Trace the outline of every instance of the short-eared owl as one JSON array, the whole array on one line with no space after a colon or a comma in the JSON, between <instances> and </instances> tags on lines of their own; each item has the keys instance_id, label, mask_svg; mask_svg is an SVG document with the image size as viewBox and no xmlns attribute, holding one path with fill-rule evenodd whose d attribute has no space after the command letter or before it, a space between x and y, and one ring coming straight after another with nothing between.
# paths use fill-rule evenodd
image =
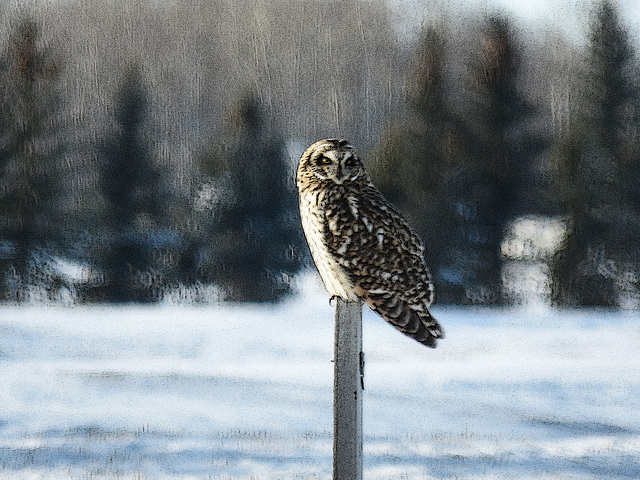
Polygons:
<instances>
[{"instance_id":1,"label":"short-eared owl","mask_svg":"<svg viewBox=\"0 0 640 480\"><path fill-rule=\"evenodd\" d=\"M434 290L430 275L423 258L424 246L398 211L388 203L369 178L357 153L346 140L326 139L314 143L302 154L297 173L297 185L299 190L302 225L313 258L325 285L330 294L348 301L362 299L386 320L404 333L426 346L436 347L436 339L443 337L443 330L428 309L433 300Z\"/></svg>"}]
</instances>

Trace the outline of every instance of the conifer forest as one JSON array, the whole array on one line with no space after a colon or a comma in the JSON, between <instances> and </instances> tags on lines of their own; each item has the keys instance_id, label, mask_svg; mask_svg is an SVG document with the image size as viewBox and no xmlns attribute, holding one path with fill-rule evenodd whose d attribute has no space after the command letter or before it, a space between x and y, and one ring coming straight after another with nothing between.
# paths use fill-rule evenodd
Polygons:
<instances>
[{"instance_id":1,"label":"conifer forest","mask_svg":"<svg viewBox=\"0 0 640 480\"><path fill-rule=\"evenodd\" d=\"M613 0L586 2L584 36L578 39L552 27L526 29L503 11L462 9L454 14L430 1L428 20L409 35L400 33L392 6L381 0L254 0L122 1L61 0L44 2L3 2L0 11L0 302L13 303L158 302L169 296L187 301L217 300L275 302L295 293L294 277L313 266L300 228L294 173L301 152L310 144L324 137L344 137L357 147L374 181L425 241L439 304L509 305L523 301L510 284L531 274L548 302L557 306L639 307L640 296L640 44Z\"/></svg>"}]
</instances>

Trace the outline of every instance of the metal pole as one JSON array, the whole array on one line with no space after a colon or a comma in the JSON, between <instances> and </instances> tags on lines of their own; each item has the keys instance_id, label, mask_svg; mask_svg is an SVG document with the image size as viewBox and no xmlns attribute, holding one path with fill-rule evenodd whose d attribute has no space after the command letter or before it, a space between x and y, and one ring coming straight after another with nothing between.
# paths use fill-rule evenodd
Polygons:
<instances>
[{"instance_id":1,"label":"metal pole","mask_svg":"<svg viewBox=\"0 0 640 480\"><path fill-rule=\"evenodd\" d=\"M362 308L360 302L347 302L337 297L335 313L334 378L334 431L333 454L333 480L362 480L363 459L362 410L364 358L362 352Z\"/></svg>"}]
</instances>

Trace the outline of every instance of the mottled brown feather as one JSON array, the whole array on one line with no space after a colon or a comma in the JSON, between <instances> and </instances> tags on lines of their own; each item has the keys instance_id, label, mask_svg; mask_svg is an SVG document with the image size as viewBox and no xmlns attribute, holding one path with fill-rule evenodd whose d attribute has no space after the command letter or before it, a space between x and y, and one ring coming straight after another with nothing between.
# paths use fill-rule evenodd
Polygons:
<instances>
[{"instance_id":1,"label":"mottled brown feather","mask_svg":"<svg viewBox=\"0 0 640 480\"><path fill-rule=\"evenodd\" d=\"M412 230L404 218L382 195L372 183L361 164L344 175L338 166L337 170L323 170L317 160L322 155L329 155L340 163L346 151L352 160L358 157L352 147L343 141L329 139L318 142L310 147L302 157L298 171L298 180L305 233L310 244L316 245L312 252L327 287L333 295L331 285L337 282L362 299L388 322L402 332L428 347L436 347L436 340L444 336L442 328L428 310L434 299L434 290L430 274L423 257L425 249L421 240ZM333 178L341 174L337 183Z\"/></svg>"}]
</instances>

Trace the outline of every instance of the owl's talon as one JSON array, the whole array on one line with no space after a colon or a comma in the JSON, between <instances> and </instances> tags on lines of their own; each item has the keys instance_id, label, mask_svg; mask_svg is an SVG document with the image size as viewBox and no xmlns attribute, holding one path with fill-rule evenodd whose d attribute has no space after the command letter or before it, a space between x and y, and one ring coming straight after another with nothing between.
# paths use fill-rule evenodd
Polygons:
<instances>
[{"instance_id":1,"label":"owl's talon","mask_svg":"<svg viewBox=\"0 0 640 480\"><path fill-rule=\"evenodd\" d=\"M334 294L334 295L331 296L329 300L329 305L332 306L332 302L336 299L340 297L339 296Z\"/></svg>"}]
</instances>

